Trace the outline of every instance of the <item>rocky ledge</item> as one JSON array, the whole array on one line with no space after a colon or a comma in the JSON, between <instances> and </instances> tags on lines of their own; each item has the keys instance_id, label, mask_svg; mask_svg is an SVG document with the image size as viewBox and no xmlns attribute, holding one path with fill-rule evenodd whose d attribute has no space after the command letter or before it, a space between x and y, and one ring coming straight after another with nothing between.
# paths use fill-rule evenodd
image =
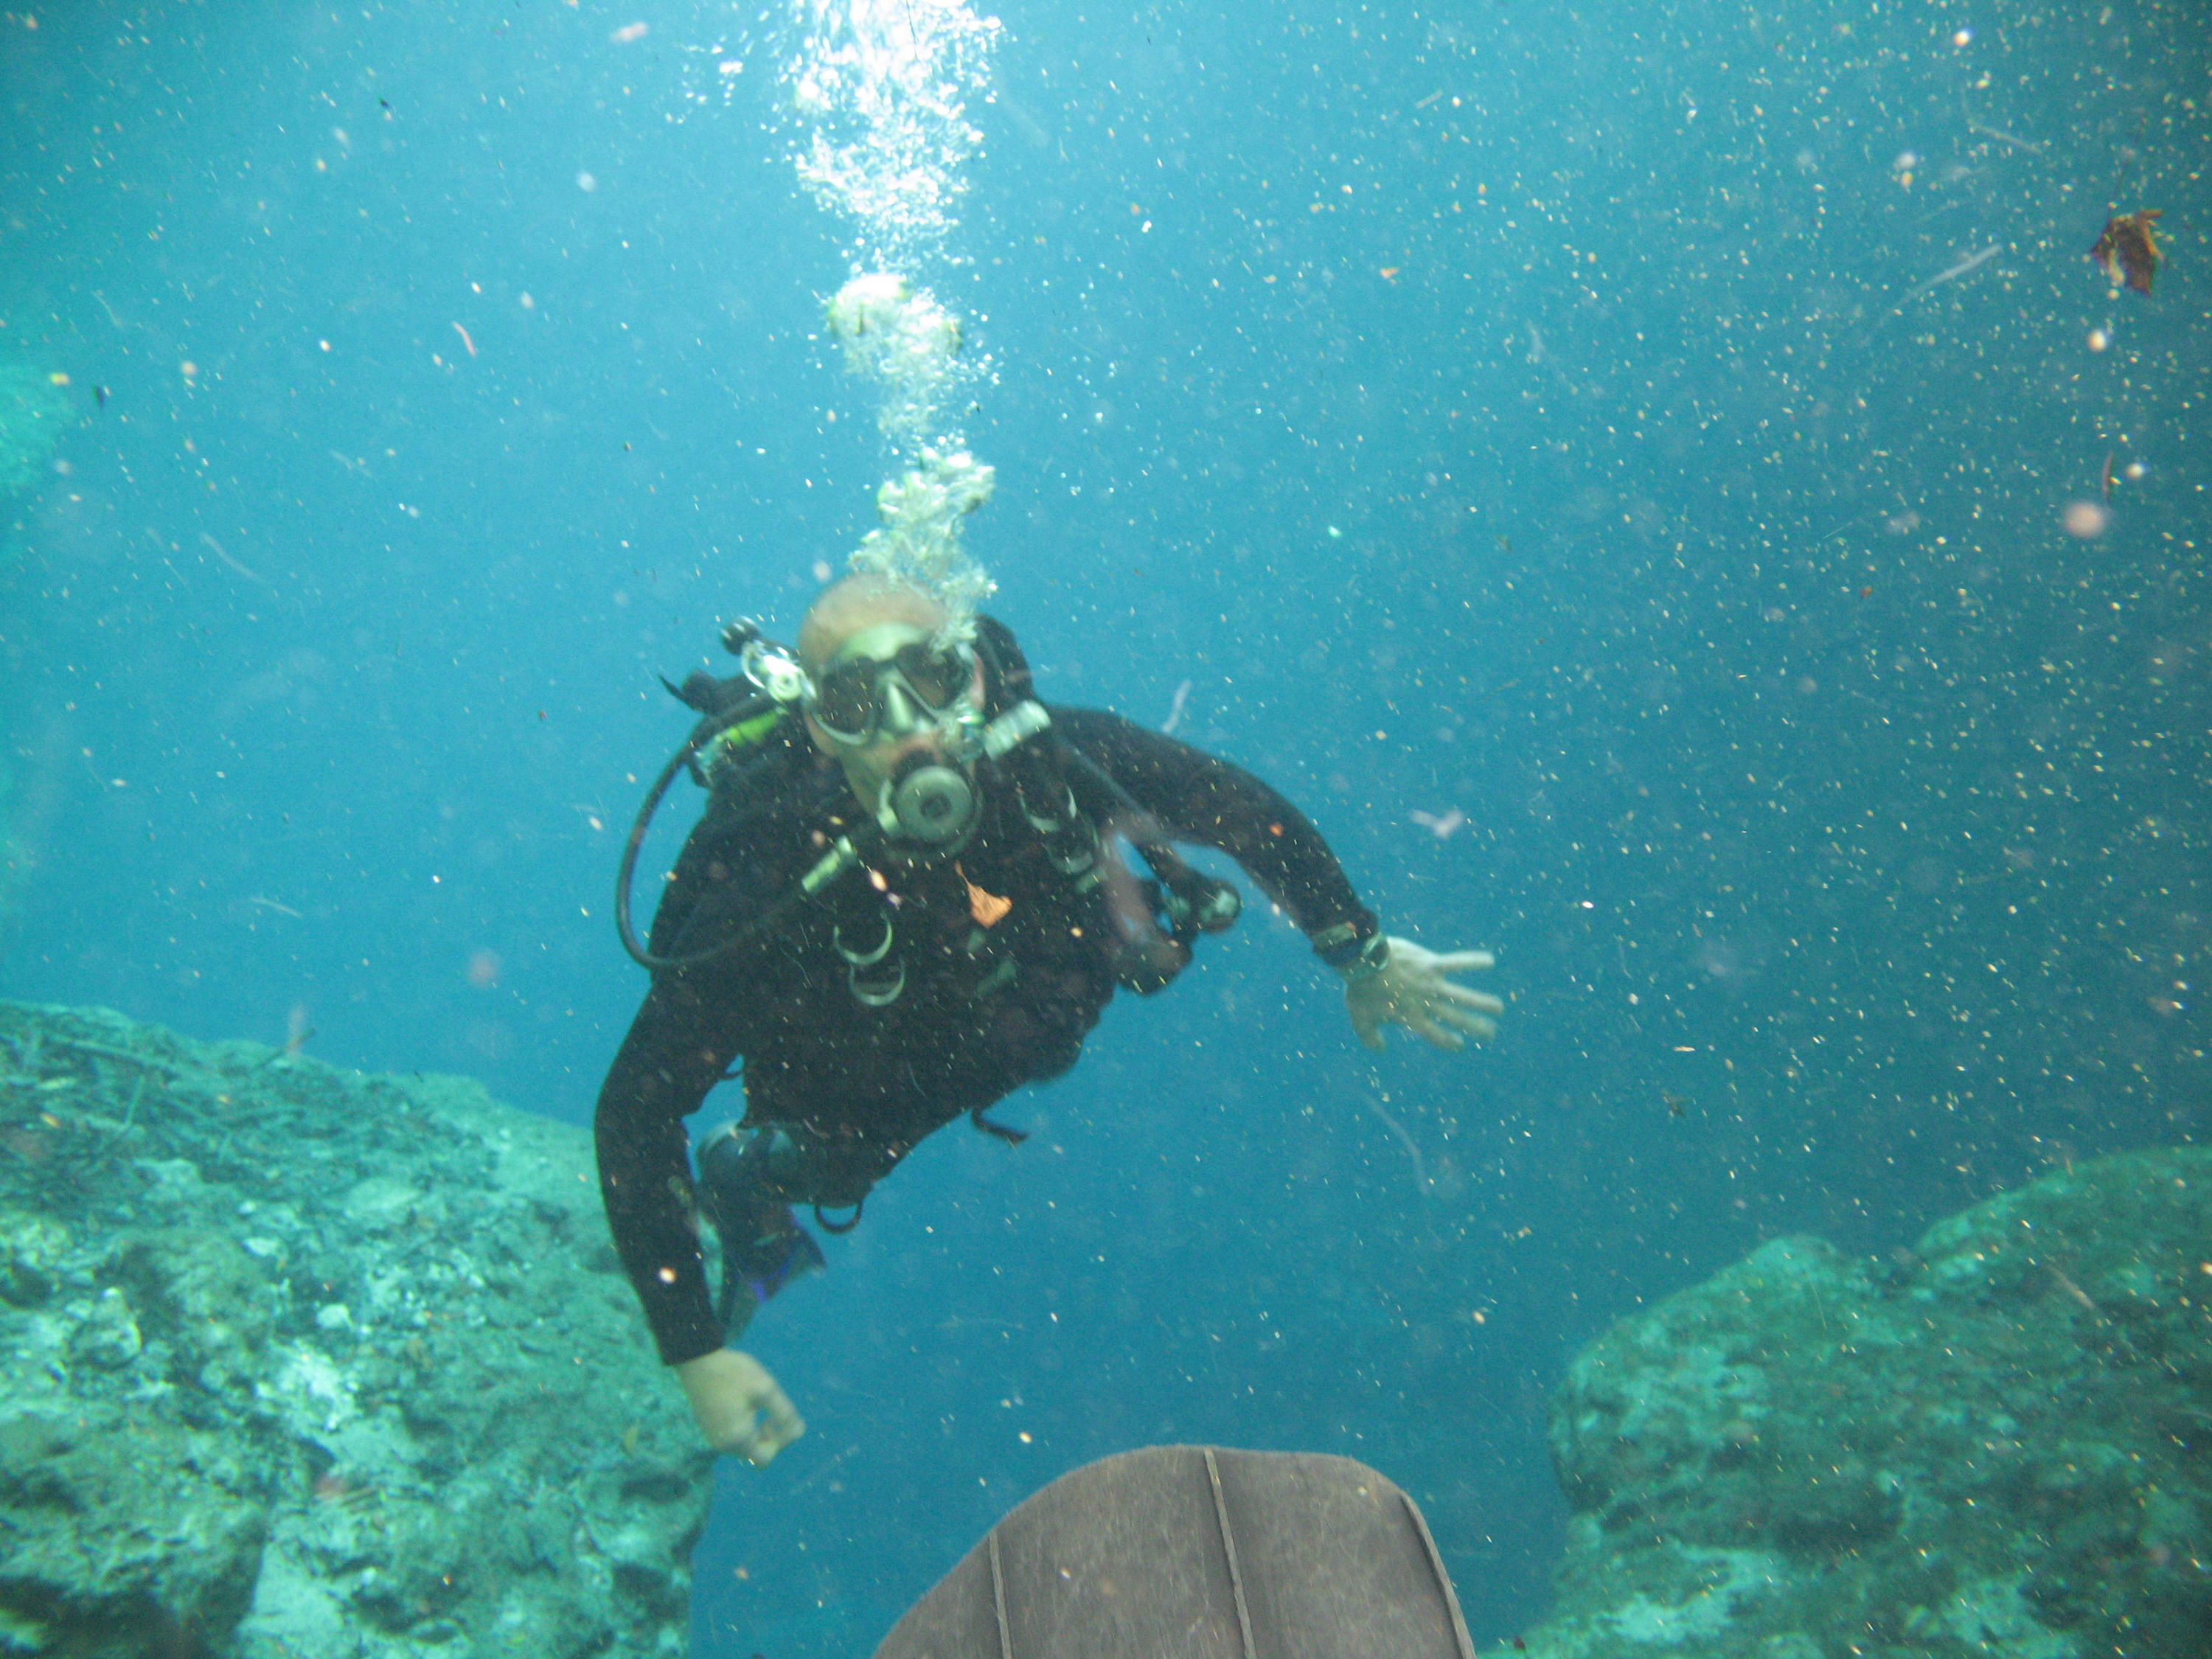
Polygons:
<instances>
[{"instance_id":1,"label":"rocky ledge","mask_svg":"<svg viewBox=\"0 0 2212 1659\"><path fill-rule=\"evenodd\" d=\"M198 1044L107 1012L0 1003L0 1654L229 1659L395 1659L419 1655L679 1656L688 1650L690 1550L706 1522L712 1473L678 1394L663 1377L605 1235L584 1133L501 1106L465 1079L368 1077L252 1043Z\"/></svg>"},{"instance_id":2,"label":"rocky ledge","mask_svg":"<svg viewBox=\"0 0 2212 1659\"><path fill-rule=\"evenodd\" d=\"M1574 1515L1553 1616L1515 1645L1540 1659L2198 1659L2212 1653L2212 1150L2181 1149L2117 1156L2042 1180L1948 1219L1889 1260L1848 1259L1817 1238L1782 1238L1712 1279L1624 1322L1577 1358L1554 1402L1551 1443Z\"/></svg>"}]
</instances>

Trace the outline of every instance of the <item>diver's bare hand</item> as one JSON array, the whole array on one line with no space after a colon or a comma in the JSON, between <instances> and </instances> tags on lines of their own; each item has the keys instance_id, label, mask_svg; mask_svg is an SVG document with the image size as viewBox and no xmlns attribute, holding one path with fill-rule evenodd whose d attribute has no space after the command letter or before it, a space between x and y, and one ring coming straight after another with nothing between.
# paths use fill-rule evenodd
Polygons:
<instances>
[{"instance_id":1,"label":"diver's bare hand","mask_svg":"<svg viewBox=\"0 0 2212 1659\"><path fill-rule=\"evenodd\" d=\"M748 1353L725 1347L674 1367L703 1437L715 1451L743 1456L757 1467L766 1467L784 1447L805 1433L805 1422L769 1371Z\"/></svg>"},{"instance_id":2,"label":"diver's bare hand","mask_svg":"<svg viewBox=\"0 0 2212 1659\"><path fill-rule=\"evenodd\" d=\"M1455 1052L1462 1048L1468 1036L1481 1040L1496 1035L1495 1016L1504 1013L1504 1004L1497 998L1454 982L1449 975L1493 967L1494 957L1484 950L1435 953L1409 940L1394 936L1388 940L1388 957L1379 970L1346 980L1347 1012L1359 1040L1372 1050L1383 1048L1382 1026L1387 1023L1401 1024L1437 1048Z\"/></svg>"}]
</instances>

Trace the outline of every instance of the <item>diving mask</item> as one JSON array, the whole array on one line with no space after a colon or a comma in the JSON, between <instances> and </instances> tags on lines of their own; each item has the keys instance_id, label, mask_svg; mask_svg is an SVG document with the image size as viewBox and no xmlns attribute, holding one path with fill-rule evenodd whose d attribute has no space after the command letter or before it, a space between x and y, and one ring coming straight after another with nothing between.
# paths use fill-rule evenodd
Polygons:
<instances>
[{"instance_id":1,"label":"diving mask","mask_svg":"<svg viewBox=\"0 0 2212 1659\"><path fill-rule=\"evenodd\" d=\"M937 645L929 631L907 624L886 623L861 631L848 641L814 680L805 700L805 711L824 735L841 746L855 747L897 739L929 728L965 727L980 719L975 704L976 654L966 642Z\"/></svg>"}]
</instances>

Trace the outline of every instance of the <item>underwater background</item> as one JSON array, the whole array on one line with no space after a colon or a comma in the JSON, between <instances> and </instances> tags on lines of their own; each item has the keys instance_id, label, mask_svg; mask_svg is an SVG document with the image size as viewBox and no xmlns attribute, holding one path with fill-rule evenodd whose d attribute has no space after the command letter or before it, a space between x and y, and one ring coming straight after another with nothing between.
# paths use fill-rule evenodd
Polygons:
<instances>
[{"instance_id":1,"label":"underwater background","mask_svg":"<svg viewBox=\"0 0 2212 1659\"><path fill-rule=\"evenodd\" d=\"M1543 1446L1543 1403L1572 1354L1617 1318L1787 1232L1881 1251L1974 1200L2105 1151L2201 1139L2207 1121L2205 812L2212 714L2203 257L2212 43L2193 4L1315 5L1005 8L960 226L930 279L990 358L965 434L999 484L968 532L1051 698L1112 706L1253 767L1307 806L1394 932L1498 951L1504 1031L1467 1056L1357 1048L1330 976L1262 902L1160 1000L1116 1005L1073 1073L1002 1107L1027 1146L947 1129L872 1197L865 1224L749 1334L811 1426L767 1472L731 1468L696 1564L700 1654L857 1655L1020 1497L1092 1457L1170 1439L1343 1452L1378 1466L1421 1501L1480 1639L1540 1613L1564 1516ZM756 613L782 634L872 520L880 444L821 324L845 244L790 168L774 70L783 15L694 3L120 4L0 11L0 617L6 855L1 995L107 1006L199 1036L295 1040L336 1065L471 1073L516 1105L580 1123L643 987L611 938L611 873L640 789L690 723L654 681L711 665L720 619ZM2157 207L2172 259L2150 295L2114 295L2086 253L2109 213Z\"/></svg>"}]
</instances>

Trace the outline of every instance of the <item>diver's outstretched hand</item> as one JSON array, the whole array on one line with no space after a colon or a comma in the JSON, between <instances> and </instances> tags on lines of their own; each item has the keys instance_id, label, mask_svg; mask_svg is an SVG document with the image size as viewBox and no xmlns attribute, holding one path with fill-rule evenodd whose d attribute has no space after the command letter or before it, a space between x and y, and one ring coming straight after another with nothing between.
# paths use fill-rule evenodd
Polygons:
<instances>
[{"instance_id":1,"label":"diver's outstretched hand","mask_svg":"<svg viewBox=\"0 0 2212 1659\"><path fill-rule=\"evenodd\" d=\"M743 1456L757 1467L766 1467L784 1447L805 1434L805 1422L769 1371L748 1353L725 1347L675 1366L702 1435L715 1451Z\"/></svg>"},{"instance_id":2,"label":"diver's outstretched hand","mask_svg":"<svg viewBox=\"0 0 2212 1659\"><path fill-rule=\"evenodd\" d=\"M1382 1027L1388 1022L1403 1024L1436 1047L1454 1052L1462 1048L1468 1037L1483 1039L1496 1035L1493 1016L1504 1013L1504 1004L1497 998L1454 982L1449 975L1494 966L1493 955L1482 950L1435 953L1409 940L1394 936L1388 940L1388 957L1377 971L1347 980L1346 990L1348 1013L1359 1040L1372 1050L1384 1048Z\"/></svg>"}]
</instances>

